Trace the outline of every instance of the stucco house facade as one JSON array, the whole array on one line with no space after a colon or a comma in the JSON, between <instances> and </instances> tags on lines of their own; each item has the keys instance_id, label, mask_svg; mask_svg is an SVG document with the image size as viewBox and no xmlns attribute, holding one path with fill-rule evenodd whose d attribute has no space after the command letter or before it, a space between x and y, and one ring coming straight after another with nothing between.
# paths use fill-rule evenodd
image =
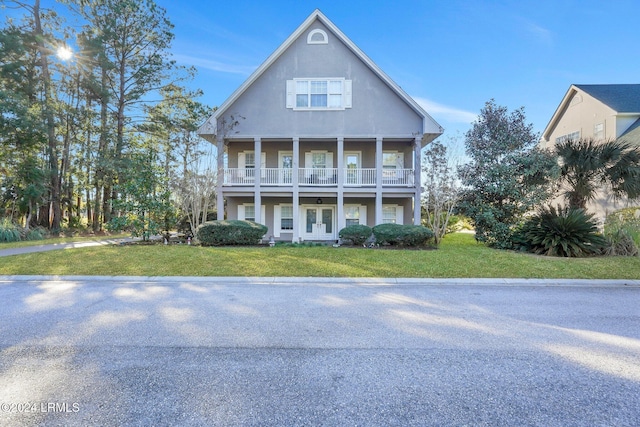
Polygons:
<instances>
[{"instance_id":1,"label":"stucco house facade","mask_svg":"<svg viewBox=\"0 0 640 427\"><path fill-rule=\"evenodd\" d=\"M619 139L634 144L640 145L640 84L595 84L591 85L575 84L570 86L545 129L542 135L540 146L552 149L556 143L569 139L575 140L580 138L606 141ZM606 214L620 208L628 206L625 201L615 202L605 192L601 192L595 201L587 206L588 210L595 213L599 219L603 220Z\"/></svg>"},{"instance_id":2,"label":"stucco house facade","mask_svg":"<svg viewBox=\"0 0 640 427\"><path fill-rule=\"evenodd\" d=\"M612 140L623 138L631 142L640 143L640 84L619 84L585 85L574 84L569 88L545 129L542 135L542 142L545 147L552 148L556 142L565 139L592 138L596 140Z\"/></svg>"},{"instance_id":3,"label":"stucco house facade","mask_svg":"<svg viewBox=\"0 0 640 427\"><path fill-rule=\"evenodd\" d=\"M374 225L387 222L420 224L420 166L421 149L440 135L444 130L325 16L317 9L284 42L214 113L199 129L200 136L217 145L218 154L217 219L228 219L250 219L269 227L267 237L294 242L307 240L324 241L337 240L339 229L352 224Z\"/></svg>"}]
</instances>

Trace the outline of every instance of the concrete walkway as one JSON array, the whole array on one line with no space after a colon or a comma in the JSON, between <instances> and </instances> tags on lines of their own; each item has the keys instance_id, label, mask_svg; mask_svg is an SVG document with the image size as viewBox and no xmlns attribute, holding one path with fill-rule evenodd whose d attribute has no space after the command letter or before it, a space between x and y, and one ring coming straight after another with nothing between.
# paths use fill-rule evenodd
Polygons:
<instances>
[{"instance_id":1,"label":"concrete walkway","mask_svg":"<svg viewBox=\"0 0 640 427\"><path fill-rule=\"evenodd\" d=\"M68 249L117 244L133 241L134 239L128 237L126 238L108 238L92 241L72 242L68 243L46 244L31 246L19 247L3 249L0 249L0 257L47 251Z\"/></svg>"}]
</instances>

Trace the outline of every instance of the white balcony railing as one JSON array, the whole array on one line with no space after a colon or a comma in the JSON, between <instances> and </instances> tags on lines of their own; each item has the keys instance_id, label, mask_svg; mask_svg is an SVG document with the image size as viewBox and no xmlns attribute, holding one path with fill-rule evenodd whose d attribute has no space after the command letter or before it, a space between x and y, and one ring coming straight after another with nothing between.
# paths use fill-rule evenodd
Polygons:
<instances>
[{"instance_id":1,"label":"white balcony railing","mask_svg":"<svg viewBox=\"0 0 640 427\"><path fill-rule=\"evenodd\" d=\"M303 186L338 186L338 168L298 168L298 185ZM345 186L354 187L376 186L377 182L377 172L375 168L350 168L343 170L343 182ZM260 173L260 185L289 186L293 185L294 170L290 168L261 168ZM382 173L382 186L414 186L414 169L384 169ZM224 185L232 186L255 185L255 169L239 168L226 168L224 172Z\"/></svg>"},{"instance_id":2,"label":"white balcony railing","mask_svg":"<svg viewBox=\"0 0 640 427\"><path fill-rule=\"evenodd\" d=\"M336 186L338 182L338 178L337 174L338 172L337 168L300 168L298 174L298 183L301 185L324 186Z\"/></svg>"}]
</instances>

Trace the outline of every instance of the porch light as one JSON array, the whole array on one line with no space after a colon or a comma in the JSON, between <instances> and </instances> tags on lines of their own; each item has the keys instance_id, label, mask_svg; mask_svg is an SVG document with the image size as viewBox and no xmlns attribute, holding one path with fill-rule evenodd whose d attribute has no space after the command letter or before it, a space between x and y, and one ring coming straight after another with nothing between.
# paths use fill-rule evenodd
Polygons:
<instances>
[{"instance_id":1,"label":"porch light","mask_svg":"<svg viewBox=\"0 0 640 427\"><path fill-rule=\"evenodd\" d=\"M321 198L317 198L316 203L318 204L322 204L323 202Z\"/></svg>"}]
</instances>

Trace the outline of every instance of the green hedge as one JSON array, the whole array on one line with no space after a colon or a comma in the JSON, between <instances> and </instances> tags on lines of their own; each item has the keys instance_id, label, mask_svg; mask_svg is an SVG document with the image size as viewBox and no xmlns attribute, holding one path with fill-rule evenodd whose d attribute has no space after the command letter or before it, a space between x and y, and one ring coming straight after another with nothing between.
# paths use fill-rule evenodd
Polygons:
<instances>
[{"instance_id":1,"label":"green hedge","mask_svg":"<svg viewBox=\"0 0 640 427\"><path fill-rule=\"evenodd\" d=\"M372 229L377 243L381 245L414 246L422 246L427 245L434 236L433 232L429 229L425 227L417 225L404 225L390 223L377 225Z\"/></svg>"},{"instance_id":2,"label":"green hedge","mask_svg":"<svg viewBox=\"0 0 640 427\"><path fill-rule=\"evenodd\" d=\"M219 220L206 222L199 226L196 231L196 237L200 243L204 246L237 245L251 245L259 243L260 239L267 233L268 228L265 226L252 221L240 220Z\"/></svg>"},{"instance_id":3,"label":"green hedge","mask_svg":"<svg viewBox=\"0 0 640 427\"><path fill-rule=\"evenodd\" d=\"M340 238L349 241L358 246L363 244L371 237L372 233L372 228L368 226L364 225L351 225L340 230L339 235Z\"/></svg>"}]
</instances>

